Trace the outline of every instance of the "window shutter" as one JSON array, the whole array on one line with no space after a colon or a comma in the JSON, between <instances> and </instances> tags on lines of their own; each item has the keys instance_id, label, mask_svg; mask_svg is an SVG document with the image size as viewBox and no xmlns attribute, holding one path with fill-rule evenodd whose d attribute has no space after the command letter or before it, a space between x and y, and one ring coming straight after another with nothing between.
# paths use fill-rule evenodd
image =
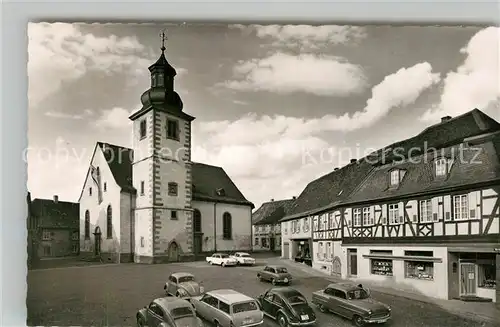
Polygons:
<instances>
[{"instance_id":1,"label":"window shutter","mask_svg":"<svg viewBox=\"0 0 500 327\"><path fill-rule=\"evenodd\" d=\"M477 192L471 192L468 197L469 211L470 209L469 217L472 219L476 219L478 215L477 214L477 193L479 192L475 191Z\"/></svg>"},{"instance_id":2,"label":"window shutter","mask_svg":"<svg viewBox=\"0 0 500 327\"><path fill-rule=\"evenodd\" d=\"M405 206L404 202L399 202L398 205L399 222L400 223L404 223L404 206Z\"/></svg>"},{"instance_id":3,"label":"window shutter","mask_svg":"<svg viewBox=\"0 0 500 327\"><path fill-rule=\"evenodd\" d=\"M372 205L370 207L370 219L369 224L372 225L375 223L375 207L376 206Z\"/></svg>"},{"instance_id":4,"label":"window shutter","mask_svg":"<svg viewBox=\"0 0 500 327\"><path fill-rule=\"evenodd\" d=\"M439 215L438 217L439 209L439 198L437 197L433 197L431 200L432 216L432 220L435 222L439 221Z\"/></svg>"},{"instance_id":5,"label":"window shutter","mask_svg":"<svg viewBox=\"0 0 500 327\"><path fill-rule=\"evenodd\" d=\"M387 212L388 208L386 204L382 204L384 205L381 205L381 211L380 224L385 225L387 225Z\"/></svg>"}]
</instances>

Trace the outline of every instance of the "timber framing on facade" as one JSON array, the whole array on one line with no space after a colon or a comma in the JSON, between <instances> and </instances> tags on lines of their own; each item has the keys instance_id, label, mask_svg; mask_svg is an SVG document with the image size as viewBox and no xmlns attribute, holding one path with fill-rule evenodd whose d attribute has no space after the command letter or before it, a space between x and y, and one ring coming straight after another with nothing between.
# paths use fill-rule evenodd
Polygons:
<instances>
[{"instance_id":1,"label":"timber framing on facade","mask_svg":"<svg viewBox=\"0 0 500 327\"><path fill-rule=\"evenodd\" d=\"M377 279L382 273L389 283L418 288L436 297L453 298L468 296L487 297L498 303L495 294L482 284L493 285L491 265L485 268L481 266L484 262L499 261L500 244L500 124L479 110L475 109L455 118L444 117L440 123L429 127L413 138L397 142L366 157L356 160L310 183L296 200L289 214L281 220L283 230L305 219L311 221L312 227L310 234L301 236L301 243L306 235L312 245L313 267L331 274L348 278ZM428 284L424 286L416 285L408 275L408 264L419 261L421 270L418 275L428 281L443 278L439 293ZM293 251L294 233L283 236L284 251ZM404 272L400 266L391 264L395 259L404 261ZM433 272L428 272L424 262L433 262ZM465 271L471 279L475 268L474 282L465 282ZM284 257L293 258L294 253L283 253ZM375 262L381 267L373 267ZM497 286L499 276L496 272Z\"/></svg>"}]
</instances>

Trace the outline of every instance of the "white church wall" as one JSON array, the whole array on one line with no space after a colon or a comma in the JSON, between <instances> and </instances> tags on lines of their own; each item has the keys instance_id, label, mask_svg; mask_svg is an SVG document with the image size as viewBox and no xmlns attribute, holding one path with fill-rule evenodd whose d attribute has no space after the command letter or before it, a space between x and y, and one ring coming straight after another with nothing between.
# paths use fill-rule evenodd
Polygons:
<instances>
[{"instance_id":1,"label":"white church wall","mask_svg":"<svg viewBox=\"0 0 500 327\"><path fill-rule=\"evenodd\" d=\"M104 257L109 253L113 260L120 251L121 231L120 214L121 216L121 190L113 176L100 147L97 147L94 157L91 163L95 168L99 167L101 179L101 187L102 201L99 205L98 198L98 191L97 186L94 182L90 173L87 176L80 201L80 251L83 253L88 252L93 253L95 244L94 233L98 225L101 231L101 252ZM107 238L107 206L111 204L112 212L112 226L113 230L111 238ZM88 209L90 220L90 233L89 238L85 239L85 214ZM104 183L106 183L106 191L104 191ZM90 195L90 187L93 191Z\"/></svg>"},{"instance_id":2,"label":"white church wall","mask_svg":"<svg viewBox=\"0 0 500 327\"><path fill-rule=\"evenodd\" d=\"M202 249L204 252L225 251L252 251L252 242L251 207L240 205L200 201L192 201L192 207L199 210L201 214L202 228L203 235L202 242ZM223 240L223 214L228 211L232 217L232 240Z\"/></svg>"}]
</instances>

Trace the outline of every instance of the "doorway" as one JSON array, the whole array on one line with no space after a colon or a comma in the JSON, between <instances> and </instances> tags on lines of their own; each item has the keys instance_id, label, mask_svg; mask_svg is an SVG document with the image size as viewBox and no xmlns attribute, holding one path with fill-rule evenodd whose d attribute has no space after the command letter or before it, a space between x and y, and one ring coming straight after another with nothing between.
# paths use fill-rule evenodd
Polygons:
<instances>
[{"instance_id":1,"label":"doorway","mask_svg":"<svg viewBox=\"0 0 500 327\"><path fill-rule=\"evenodd\" d=\"M275 240L274 236L271 236L270 239L270 251L274 251L275 249Z\"/></svg>"},{"instance_id":2,"label":"doorway","mask_svg":"<svg viewBox=\"0 0 500 327\"><path fill-rule=\"evenodd\" d=\"M193 250L195 254L200 254L202 251L202 240L203 236L202 227L202 219L201 212L197 209L195 209L193 213L193 233L194 231L193 238Z\"/></svg>"},{"instance_id":3,"label":"doorway","mask_svg":"<svg viewBox=\"0 0 500 327\"><path fill-rule=\"evenodd\" d=\"M94 252L95 256L100 256L101 254L101 231L99 226L98 225L95 229L94 234Z\"/></svg>"},{"instance_id":4,"label":"doorway","mask_svg":"<svg viewBox=\"0 0 500 327\"><path fill-rule=\"evenodd\" d=\"M179 249L177 244L174 240L169 246L168 251L169 261L172 262L178 262L179 260Z\"/></svg>"},{"instance_id":5,"label":"doorway","mask_svg":"<svg viewBox=\"0 0 500 327\"><path fill-rule=\"evenodd\" d=\"M476 271L476 265L473 263L460 263L460 295L464 296L476 295L477 280Z\"/></svg>"},{"instance_id":6,"label":"doorway","mask_svg":"<svg viewBox=\"0 0 500 327\"><path fill-rule=\"evenodd\" d=\"M348 273L349 276L357 276L357 249L347 249L347 253Z\"/></svg>"}]
</instances>

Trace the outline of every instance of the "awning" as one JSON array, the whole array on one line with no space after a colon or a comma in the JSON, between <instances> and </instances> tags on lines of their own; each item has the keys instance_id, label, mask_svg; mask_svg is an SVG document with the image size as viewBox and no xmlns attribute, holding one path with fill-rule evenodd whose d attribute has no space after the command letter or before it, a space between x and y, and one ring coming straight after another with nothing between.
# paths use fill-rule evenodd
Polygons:
<instances>
[{"instance_id":1,"label":"awning","mask_svg":"<svg viewBox=\"0 0 500 327\"><path fill-rule=\"evenodd\" d=\"M384 255L374 254L370 254L368 255L363 255L364 258L373 259L397 260L411 261L430 262L434 262L441 263L443 259L435 257L419 256L402 256Z\"/></svg>"}]
</instances>

